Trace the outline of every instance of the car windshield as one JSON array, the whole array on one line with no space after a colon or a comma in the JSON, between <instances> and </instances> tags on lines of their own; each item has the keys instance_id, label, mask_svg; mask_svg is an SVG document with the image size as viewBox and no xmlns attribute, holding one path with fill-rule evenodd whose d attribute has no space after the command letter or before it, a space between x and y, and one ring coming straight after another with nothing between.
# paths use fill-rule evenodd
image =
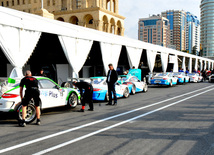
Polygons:
<instances>
[{"instance_id":1,"label":"car windshield","mask_svg":"<svg viewBox=\"0 0 214 155\"><path fill-rule=\"evenodd\" d=\"M193 76L197 74L191 73L186 74L189 76Z\"/></svg>"},{"instance_id":2,"label":"car windshield","mask_svg":"<svg viewBox=\"0 0 214 155\"><path fill-rule=\"evenodd\" d=\"M164 73L158 73L154 76L157 77L162 76L166 76L168 74Z\"/></svg>"},{"instance_id":3,"label":"car windshield","mask_svg":"<svg viewBox=\"0 0 214 155\"><path fill-rule=\"evenodd\" d=\"M128 80L128 79L124 77L120 79L117 81L122 83Z\"/></svg>"},{"instance_id":4,"label":"car windshield","mask_svg":"<svg viewBox=\"0 0 214 155\"><path fill-rule=\"evenodd\" d=\"M93 78L95 79L91 79L91 84L99 84L105 80L106 79L97 78Z\"/></svg>"},{"instance_id":5,"label":"car windshield","mask_svg":"<svg viewBox=\"0 0 214 155\"><path fill-rule=\"evenodd\" d=\"M177 76L181 74L179 73L173 73L173 76Z\"/></svg>"}]
</instances>

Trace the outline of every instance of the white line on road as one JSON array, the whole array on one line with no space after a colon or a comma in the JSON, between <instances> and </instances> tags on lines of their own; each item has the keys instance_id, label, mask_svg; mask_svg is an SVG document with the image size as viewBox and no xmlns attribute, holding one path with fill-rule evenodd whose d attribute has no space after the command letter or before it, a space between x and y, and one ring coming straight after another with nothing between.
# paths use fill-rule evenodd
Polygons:
<instances>
[{"instance_id":1,"label":"white line on road","mask_svg":"<svg viewBox=\"0 0 214 155\"><path fill-rule=\"evenodd\" d=\"M86 124L76 127L53 134L43 137L39 138L26 142L16 145L0 150L0 153L8 152L9 151L23 147L28 145L42 141L48 139L70 132L83 128L100 123L104 122L111 119L115 118L132 113L137 111L151 107L162 103L176 99L181 97L195 93L199 91L213 87L214 86L211 86L207 87L200 89L187 93L174 97L168 99L152 104L129 111L116 115L109 117L96 121Z\"/></svg>"},{"instance_id":2,"label":"white line on road","mask_svg":"<svg viewBox=\"0 0 214 155\"><path fill-rule=\"evenodd\" d=\"M194 95L178 101L162 107L149 112L143 114L132 118L121 122L113 125L96 131L83 136L77 138L72 140L55 146L39 152L32 155L41 155L55 150L66 146L78 141L85 139L92 136L100 133L111 129L116 127L127 123L132 121L146 116L162 110L177 104L179 103L187 100L200 95L208 92L212 90L214 90L214 88L210 89L200 93Z\"/></svg>"}]
</instances>

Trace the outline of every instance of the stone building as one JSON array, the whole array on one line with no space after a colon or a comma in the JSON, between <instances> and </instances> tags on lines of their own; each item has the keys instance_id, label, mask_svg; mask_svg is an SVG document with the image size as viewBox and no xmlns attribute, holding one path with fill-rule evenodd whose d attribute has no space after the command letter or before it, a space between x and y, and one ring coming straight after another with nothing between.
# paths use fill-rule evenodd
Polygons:
<instances>
[{"instance_id":1,"label":"stone building","mask_svg":"<svg viewBox=\"0 0 214 155\"><path fill-rule=\"evenodd\" d=\"M126 18L118 14L119 6L119 0L0 0L0 5L6 7L30 13L36 14L50 18L54 18L54 19L90 28L105 32L123 36L124 34L124 19Z\"/></svg>"}]
</instances>

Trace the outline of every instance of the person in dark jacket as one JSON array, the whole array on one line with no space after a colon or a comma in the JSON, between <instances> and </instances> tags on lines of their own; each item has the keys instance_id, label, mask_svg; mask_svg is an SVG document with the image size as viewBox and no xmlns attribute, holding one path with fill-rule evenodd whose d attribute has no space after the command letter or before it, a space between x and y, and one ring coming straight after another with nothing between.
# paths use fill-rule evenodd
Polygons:
<instances>
[{"instance_id":1,"label":"person in dark jacket","mask_svg":"<svg viewBox=\"0 0 214 155\"><path fill-rule=\"evenodd\" d=\"M86 82L82 81L84 82L78 82L74 81L72 84L75 86L79 88L81 96L81 100L82 108L77 112L84 112L85 108L85 103L88 103L89 104L89 108L88 111L92 111L94 110L92 97L93 93L93 87L90 83ZM84 88L84 92L83 94L83 90Z\"/></svg>"},{"instance_id":2,"label":"person in dark jacket","mask_svg":"<svg viewBox=\"0 0 214 155\"><path fill-rule=\"evenodd\" d=\"M22 108L22 119L23 120L19 121L19 126L24 127L26 126L25 120L26 114L26 108L32 98L33 98L34 102L35 102L36 110L37 121L36 124L39 125L40 125L41 121L40 120L40 103L41 101L40 96L40 92L38 88L38 80L36 78L32 77L31 71L27 70L25 74L25 77L21 80L20 85L20 95L22 102L21 100ZM23 91L24 85L26 88L24 98L23 95Z\"/></svg>"},{"instance_id":3,"label":"person in dark jacket","mask_svg":"<svg viewBox=\"0 0 214 155\"><path fill-rule=\"evenodd\" d=\"M118 75L116 71L114 69L112 64L107 65L109 66L109 70L107 76L106 83L107 81L108 88L109 102L105 105L112 105L112 93L113 93L114 100L114 104L113 105L116 105L117 103L117 98L116 94L115 85L118 79Z\"/></svg>"}]
</instances>

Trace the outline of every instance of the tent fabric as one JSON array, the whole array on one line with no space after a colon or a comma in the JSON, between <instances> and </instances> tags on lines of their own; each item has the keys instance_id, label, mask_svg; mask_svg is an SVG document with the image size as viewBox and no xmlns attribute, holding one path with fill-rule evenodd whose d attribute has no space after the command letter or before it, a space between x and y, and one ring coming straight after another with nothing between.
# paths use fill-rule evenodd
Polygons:
<instances>
[{"instance_id":1,"label":"tent fabric","mask_svg":"<svg viewBox=\"0 0 214 155\"><path fill-rule=\"evenodd\" d=\"M83 66L87 58L92 46L93 41L91 40L86 40L75 38L64 36L58 36L59 39L66 57L69 63L73 69L76 74L78 75L79 72Z\"/></svg>"},{"instance_id":2,"label":"tent fabric","mask_svg":"<svg viewBox=\"0 0 214 155\"><path fill-rule=\"evenodd\" d=\"M13 79L17 77L23 77L23 75L22 68L20 68L14 67L10 74L9 78L12 78Z\"/></svg>"},{"instance_id":3,"label":"tent fabric","mask_svg":"<svg viewBox=\"0 0 214 155\"><path fill-rule=\"evenodd\" d=\"M168 59L169 53L161 52L161 57L162 69L164 73L166 72L168 64Z\"/></svg>"},{"instance_id":4,"label":"tent fabric","mask_svg":"<svg viewBox=\"0 0 214 155\"><path fill-rule=\"evenodd\" d=\"M130 67L131 69L134 65L136 69L137 68L138 68L140 61L142 53L142 50L144 49L139 49L130 47L126 47L127 51L128 57Z\"/></svg>"},{"instance_id":5,"label":"tent fabric","mask_svg":"<svg viewBox=\"0 0 214 155\"><path fill-rule=\"evenodd\" d=\"M198 68L198 59L195 59L195 64L194 68L197 72Z\"/></svg>"},{"instance_id":6,"label":"tent fabric","mask_svg":"<svg viewBox=\"0 0 214 155\"><path fill-rule=\"evenodd\" d=\"M149 50L147 50L146 54L147 52L147 57L148 65L151 73L152 72L153 72L154 67L157 53L157 51Z\"/></svg>"},{"instance_id":7,"label":"tent fabric","mask_svg":"<svg viewBox=\"0 0 214 155\"><path fill-rule=\"evenodd\" d=\"M175 60L176 60L173 67L173 72L178 72L178 57L179 56L175 55Z\"/></svg>"},{"instance_id":8,"label":"tent fabric","mask_svg":"<svg viewBox=\"0 0 214 155\"><path fill-rule=\"evenodd\" d=\"M190 73L192 73L192 58L190 58L189 61L188 68Z\"/></svg>"},{"instance_id":9,"label":"tent fabric","mask_svg":"<svg viewBox=\"0 0 214 155\"><path fill-rule=\"evenodd\" d=\"M104 68L106 74L106 76L109 69L108 68L108 64L111 64L109 63L113 64L113 66L116 70L118 63L119 58L121 51L122 47L121 45L113 44L112 44L101 42L100 45L101 49L102 57Z\"/></svg>"},{"instance_id":10,"label":"tent fabric","mask_svg":"<svg viewBox=\"0 0 214 155\"><path fill-rule=\"evenodd\" d=\"M184 72L186 71L186 67L185 60L186 62L186 57L183 57L182 64L182 68Z\"/></svg>"},{"instance_id":11,"label":"tent fabric","mask_svg":"<svg viewBox=\"0 0 214 155\"><path fill-rule=\"evenodd\" d=\"M40 37L41 33L41 32L32 31L19 29L12 27L0 25L0 44L2 48L4 53L8 59L11 64L15 67L22 68L27 61L31 55Z\"/></svg>"},{"instance_id":12,"label":"tent fabric","mask_svg":"<svg viewBox=\"0 0 214 155\"><path fill-rule=\"evenodd\" d=\"M204 61L204 71L207 67L207 63L208 62Z\"/></svg>"},{"instance_id":13,"label":"tent fabric","mask_svg":"<svg viewBox=\"0 0 214 155\"><path fill-rule=\"evenodd\" d=\"M200 72L202 69L202 60L199 60Z\"/></svg>"},{"instance_id":14,"label":"tent fabric","mask_svg":"<svg viewBox=\"0 0 214 155\"><path fill-rule=\"evenodd\" d=\"M208 61L208 67L207 67L209 71L210 69L210 61Z\"/></svg>"},{"instance_id":15,"label":"tent fabric","mask_svg":"<svg viewBox=\"0 0 214 155\"><path fill-rule=\"evenodd\" d=\"M1 16L0 24L1 28L0 33L0 44L6 56L13 66L15 66L19 68L24 65L29 57L32 50L33 44L36 44L37 40L36 38L40 36L42 32L54 34L65 37L72 38L72 49L67 47L67 42L64 46L64 50L69 51L75 52L79 52L78 56L76 54L75 56L68 52L65 52L69 63L73 65L75 72L78 72L84 63L85 62L87 53L90 49L90 44L94 41L98 41L101 45L103 61L105 67L105 71L107 71L107 66L109 62L113 62L115 68L116 68L120 52L122 46L126 46L126 48L139 49L143 49L147 50L147 55L150 71L153 71L154 68L155 58L157 51L161 53L166 52L171 55L181 56L202 61L213 63L214 61L210 59L201 57L187 53L164 47L144 42L138 40L116 35L99 31L68 23L46 18L36 15L0 6L0 18ZM129 52L129 59L130 63L137 63L138 61L137 57L133 56L133 52ZM35 42L30 45L28 43L28 39L32 38ZM4 30L9 31L10 36L7 33L7 38L6 40ZM16 40L13 47L9 47L9 45ZM28 48L31 47L31 49L25 50L29 52L23 52L23 47L25 49ZM79 55L83 55L84 59L81 61ZM86 43L88 47L84 47L82 43ZM117 51L116 53L109 52L109 49L113 50L114 52ZM18 57L23 56L22 62ZM79 63L73 61L73 59L80 61ZM12 36L13 36L12 40L8 39L8 38ZM83 47L88 50L82 50ZM62 38L60 42L64 42ZM19 46L21 50L17 50ZM117 57L113 57L113 55Z\"/></svg>"}]
</instances>

